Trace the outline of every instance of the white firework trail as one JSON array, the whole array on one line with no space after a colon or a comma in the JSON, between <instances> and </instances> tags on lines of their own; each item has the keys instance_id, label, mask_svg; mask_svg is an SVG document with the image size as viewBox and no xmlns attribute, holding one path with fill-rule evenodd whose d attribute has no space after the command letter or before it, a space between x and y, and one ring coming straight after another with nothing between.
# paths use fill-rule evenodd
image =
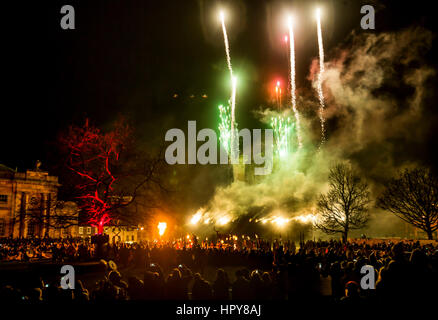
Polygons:
<instances>
[{"instance_id":1,"label":"white firework trail","mask_svg":"<svg viewBox=\"0 0 438 320\"><path fill-rule=\"evenodd\" d=\"M295 115L296 121L296 129L299 149L302 147L302 142L300 124L300 117L296 105L296 100L295 69L295 59L294 38L292 22L292 18L290 16L288 19L289 38L290 48L289 52L290 56L290 73L291 95L291 99L293 111Z\"/></svg>"},{"instance_id":2,"label":"white firework trail","mask_svg":"<svg viewBox=\"0 0 438 320\"><path fill-rule=\"evenodd\" d=\"M232 77L232 84L231 105L231 157L234 162L233 163L235 162L238 155L238 147L236 139L237 137L236 132L237 130L235 120L235 106L237 83L237 77L233 76Z\"/></svg>"},{"instance_id":3,"label":"white firework trail","mask_svg":"<svg viewBox=\"0 0 438 320\"><path fill-rule=\"evenodd\" d=\"M223 34L224 40L225 50L227 63L230 74L231 81L232 85L232 90L230 99L231 109L231 158L234 164L234 161L238 152L236 149L239 146L236 146L235 139L236 135L235 134L236 129L235 118L235 109L237 78L233 75L233 71L231 61L230 50L227 33L225 23L225 16L223 11L220 11L220 17Z\"/></svg>"},{"instance_id":4,"label":"white firework trail","mask_svg":"<svg viewBox=\"0 0 438 320\"><path fill-rule=\"evenodd\" d=\"M319 72L317 82L317 88L319 99L320 105L319 112L321 127L321 141L320 148L324 144L326 140L325 131L325 121L324 114L325 104L322 86L322 82L324 70L324 53L322 35L321 29L320 12L319 7L316 12L317 22L318 48L319 46Z\"/></svg>"},{"instance_id":5,"label":"white firework trail","mask_svg":"<svg viewBox=\"0 0 438 320\"><path fill-rule=\"evenodd\" d=\"M233 77L233 73L231 61L229 44L228 39L225 23L225 19L224 12L221 11L220 13L220 17L222 28L224 40L225 47L225 51L227 60L228 70L229 68L231 78Z\"/></svg>"}]
</instances>

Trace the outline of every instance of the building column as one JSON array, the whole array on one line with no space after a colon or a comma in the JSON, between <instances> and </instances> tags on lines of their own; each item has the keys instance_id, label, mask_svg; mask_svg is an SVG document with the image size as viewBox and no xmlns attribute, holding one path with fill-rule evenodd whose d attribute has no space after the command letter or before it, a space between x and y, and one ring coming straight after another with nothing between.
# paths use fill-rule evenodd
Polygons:
<instances>
[{"instance_id":1,"label":"building column","mask_svg":"<svg viewBox=\"0 0 438 320\"><path fill-rule=\"evenodd\" d=\"M12 188L11 207L11 213L9 221L9 228L8 233L10 237L14 238L15 225L17 213L16 212L17 207L16 209L17 203L16 205L17 193L17 184L14 180L12 183Z\"/></svg>"},{"instance_id":2,"label":"building column","mask_svg":"<svg viewBox=\"0 0 438 320\"><path fill-rule=\"evenodd\" d=\"M46 237L50 236L50 225L51 205L51 193L47 193L42 195L44 204L43 218L42 220L44 224L42 227L43 227L43 232L41 236Z\"/></svg>"},{"instance_id":3,"label":"building column","mask_svg":"<svg viewBox=\"0 0 438 320\"><path fill-rule=\"evenodd\" d=\"M19 226L18 235L21 239L21 237L25 237L27 236L27 232L26 215L28 199L29 195L22 191L21 196L20 212L19 217Z\"/></svg>"},{"instance_id":4,"label":"building column","mask_svg":"<svg viewBox=\"0 0 438 320\"><path fill-rule=\"evenodd\" d=\"M46 225L45 222L47 206L46 208L46 202L47 196L45 193L41 193L40 196L40 213L39 222L37 228L36 235L41 238L44 234L45 230L44 230Z\"/></svg>"}]
</instances>

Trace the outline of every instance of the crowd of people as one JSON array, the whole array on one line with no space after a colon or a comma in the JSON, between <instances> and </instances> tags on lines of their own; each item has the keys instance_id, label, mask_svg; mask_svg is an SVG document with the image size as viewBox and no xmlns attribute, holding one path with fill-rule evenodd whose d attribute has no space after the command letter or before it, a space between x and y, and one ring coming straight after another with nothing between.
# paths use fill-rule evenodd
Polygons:
<instances>
[{"instance_id":1,"label":"crowd of people","mask_svg":"<svg viewBox=\"0 0 438 320\"><path fill-rule=\"evenodd\" d=\"M278 244L256 249L214 246L205 248L198 245L176 248L170 244L142 243L106 245L102 250L95 284L87 288L78 276L74 290L64 290L60 288L60 278L49 281L38 276L24 287L18 287L6 282L1 283L0 299L35 301L85 301L170 299L175 300L292 300L328 298L332 303L351 304L393 300L436 298L436 293L430 295L431 289L435 290L438 283L438 246L434 244L422 245L418 242L403 243L355 241L344 243L337 241L308 241L297 246ZM5 240L1 242L0 260L11 260L11 256L20 260L39 259L52 260L57 263L88 261L97 253L96 244L77 239L43 240ZM362 268L366 265L372 266L373 276L368 274L367 285L364 289ZM129 267L141 270L141 276L122 276ZM216 275L209 281L204 279L206 268L214 268ZM374 290L370 282L375 278Z\"/></svg>"}]
</instances>

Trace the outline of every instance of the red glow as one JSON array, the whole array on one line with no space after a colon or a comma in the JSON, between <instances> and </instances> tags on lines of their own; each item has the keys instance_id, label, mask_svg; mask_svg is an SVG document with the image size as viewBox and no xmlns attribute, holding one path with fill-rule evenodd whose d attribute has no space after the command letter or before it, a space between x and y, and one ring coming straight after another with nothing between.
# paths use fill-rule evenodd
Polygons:
<instances>
[{"instance_id":1,"label":"red glow","mask_svg":"<svg viewBox=\"0 0 438 320\"><path fill-rule=\"evenodd\" d=\"M117 179L113 173L113 169L117 166L120 152L123 148L131 132L129 127L123 120L116 123L115 129L107 133L102 133L99 129L89 125L88 119L83 127L71 127L67 136L60 142L64 143L69 153L67 161L67 167L80 177L80 181L76 186L80 195L76 198L80 199L79 206L87 215L89 224L97 228L99 235L103 233L104 226L108 224L112 219L112 215L114 207L112 202L113 198L113 186Z\"/></svg>"}]
</instances>

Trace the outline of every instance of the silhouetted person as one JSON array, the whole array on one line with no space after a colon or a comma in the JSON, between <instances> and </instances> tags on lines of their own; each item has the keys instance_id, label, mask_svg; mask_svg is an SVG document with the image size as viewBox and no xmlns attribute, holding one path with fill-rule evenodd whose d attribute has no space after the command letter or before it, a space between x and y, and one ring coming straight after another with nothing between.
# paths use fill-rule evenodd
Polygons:
<instances>
[{"instance_id":1,"label":"silhouetted person","mask_svg":"<svg viewBox=\"0 0 438 320\"><path fill-rule=\"evenodd\" d=\"M230 283L228 277L226 273L223 269L218 269L217 272L216 279L213 285L213 296L215 300L229 300L229 293Z\"/></svg>"}]
</instances>

